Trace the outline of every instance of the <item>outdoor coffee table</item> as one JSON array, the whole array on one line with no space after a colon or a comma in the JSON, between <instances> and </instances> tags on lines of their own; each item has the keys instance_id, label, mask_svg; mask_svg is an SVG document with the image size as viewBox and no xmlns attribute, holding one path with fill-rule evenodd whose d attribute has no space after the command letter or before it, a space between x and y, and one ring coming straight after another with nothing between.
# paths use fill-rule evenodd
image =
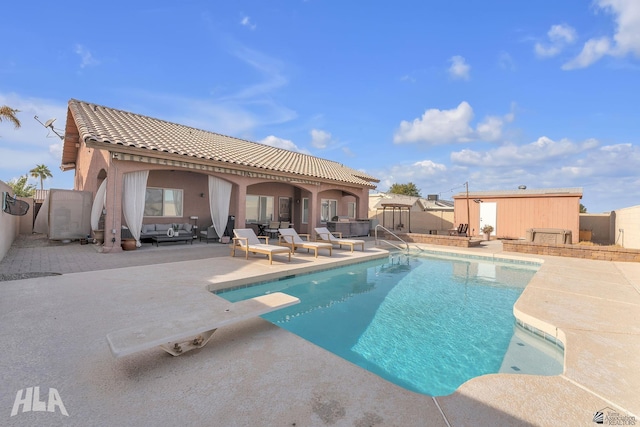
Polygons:
<instances>
[{"instance_id":1,"label":"outdoor coffee table","mask_svg":"<svg viewBox=\"0 0 640 427\"><path fill-rule=\"evenodd\" d=\"M159 243L164 242L185 242L185 245L188 241L191 245L193 242L193 237L191 233L177 236L168 237L170 236L152 236L152 241L156 243L156 246L159 246Z\"/></svg>"}]
</instances>

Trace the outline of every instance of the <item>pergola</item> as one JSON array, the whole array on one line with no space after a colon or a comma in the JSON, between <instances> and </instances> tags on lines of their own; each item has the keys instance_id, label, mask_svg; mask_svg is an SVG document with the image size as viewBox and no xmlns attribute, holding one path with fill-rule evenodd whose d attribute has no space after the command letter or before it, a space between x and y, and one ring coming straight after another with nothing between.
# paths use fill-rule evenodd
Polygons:
<instances>
[{"instance_id":1,"label":"pergola","mask_svg":"<svg viewBox=\"0 0 640 427\"><path fill-rule=\"evenodd\" d=\"M408 204L394 203L382 203L380 207L377 208L378 211L381 210L383 211L382 216L382 223L383 227L386 227L386 214L389 209L391 212L391 229L404 230L402 229L407 228L409 233L411 232L410 212L412 205ZM402 212L407 211L408 226L406 227L402 221ZM398 214L398 223L395 222L396 210Z\"/></svg>"}]
</instances>

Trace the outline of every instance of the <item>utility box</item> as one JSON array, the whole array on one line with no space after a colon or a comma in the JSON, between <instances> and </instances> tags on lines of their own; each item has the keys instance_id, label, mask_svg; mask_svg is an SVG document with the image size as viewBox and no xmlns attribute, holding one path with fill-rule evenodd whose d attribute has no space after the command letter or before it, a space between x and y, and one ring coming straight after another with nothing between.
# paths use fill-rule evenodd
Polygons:
<instances>
[{"instance_id":1,"label":"utility box","mask_svg":"<svg viewBox=\"0 0 640 427\"><path fill-rule=\"evenodd\" d=\"M49 240L78 240L83 238L87 238L91 231L91 225L90 220L93 194L91 192L70 190L51 189L40 210L36 219L35 232L47 233Z\"/></svg>"}]
</instances>

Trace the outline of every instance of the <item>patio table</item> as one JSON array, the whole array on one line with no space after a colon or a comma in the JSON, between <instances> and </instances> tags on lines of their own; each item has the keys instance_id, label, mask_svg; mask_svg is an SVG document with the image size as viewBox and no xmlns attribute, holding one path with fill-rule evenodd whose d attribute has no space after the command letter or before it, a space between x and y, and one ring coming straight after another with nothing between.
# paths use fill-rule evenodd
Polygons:
<instances>
[{"instance_id":1,"label":"patio table","mask_svg":"<svg viewBox=\"0 0 640 427\"><path fill-rule=\"evenodd\" d=\"M185 241L185 245L188 242L193 245L193 237L191 233L187 234L182 234L178 236L174 236L170 237L165 235L161 236L151 236L152 242L156 242L156 246L159 246L159 243L164 242L180 242Z\"/></svg>"}]
</instances>

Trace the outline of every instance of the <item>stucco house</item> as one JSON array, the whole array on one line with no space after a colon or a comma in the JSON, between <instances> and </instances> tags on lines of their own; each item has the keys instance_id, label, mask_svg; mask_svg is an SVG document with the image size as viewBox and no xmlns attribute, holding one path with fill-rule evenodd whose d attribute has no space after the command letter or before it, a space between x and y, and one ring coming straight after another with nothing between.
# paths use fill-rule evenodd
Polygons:
<instances>
[{"instance_id":1,"label":"stucco house","mask_svg":"<svg viewBox=\"0 0 640 427\"><path fill-rule=\"evenodd\" d=\"M512 190L462 192L453 196L454 206L455 224L468 223L470 236L478 236L482 234L481 230L485 224L493 226L494 230L491 235L499 238L514 239L525 239L527 235L527 230L533 228L550 228L571 230L572 243L577 243L579 239L580 217L580 202L583 193L582 188L562 188L528 189L526 187Z\"/></svg>"},{"instance_id":2,"label":"stucco house","mask_svg":"<svg viewBox=\"0 0 640 427\"><path fill-rule=\"evenodd\" d=\"M269 221L290 221L299 233L309 233L335 216L348 216L352 218L367 218L369 192L380 180L337 162L223 135L87 102L71 99L68 104L61 169L75 171L74 190L92 191L104 200L101 222L105 228L104 252L119 251L122 225L134 230L140 223L192 223L201 229L213 224L222 236L229 216L234 217L235 229Z\"/></svg>"}]
</instances>

